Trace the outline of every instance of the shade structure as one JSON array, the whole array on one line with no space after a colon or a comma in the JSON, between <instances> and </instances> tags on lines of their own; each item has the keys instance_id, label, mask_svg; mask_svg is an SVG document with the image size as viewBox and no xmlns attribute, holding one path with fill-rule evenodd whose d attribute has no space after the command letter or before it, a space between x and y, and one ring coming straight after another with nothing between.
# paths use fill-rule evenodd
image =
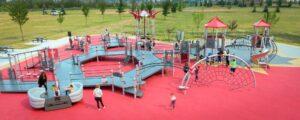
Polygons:
<instances>
[{"instance_id":1,"label":"shade structure","mask_svg":"<svg viewBox=\"0 0 300 120\"><path fill-rule=\"evenodd\" d=\"M214 18L209 21L209 22L205 24L205 28L215 28L213 29L222 28L227 28L228 27L227 24L226 24L217 17L214 17Z\"/></svg>"},{"instance_id":2,"label":"shade structure","mask_svg":"<svg viewBox=\"0 0 300 120\"><path fill-rule=\"evenodd\" d=\"M136 20L140 20L140 18L141 20L140 11L132 11L130 12Z\"/></svg>"},{"instance_id":3,"label":"shade structure","mask_svg":"<svg viewBox=\"0 0 300 120\"><path fill-rule=\"evenodd\" d=\"M260 20L252 25L255 27L268 27L268 29L271 25L264 20L262 19L260 19Z\"/></svg>"}]
</instances>

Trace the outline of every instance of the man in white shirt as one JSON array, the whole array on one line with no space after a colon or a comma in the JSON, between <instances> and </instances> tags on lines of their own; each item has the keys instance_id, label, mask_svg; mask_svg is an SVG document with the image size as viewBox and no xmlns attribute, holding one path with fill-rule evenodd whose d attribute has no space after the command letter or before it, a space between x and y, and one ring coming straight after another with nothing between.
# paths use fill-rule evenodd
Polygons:
<instances>
[{"instance_id":1,"label":"man in white shirt","mask_svg":"<svg viewBox=\"0 0 300 120\"><path fill-rule=\"evenodd\" d=\"M100 85L96 85L95 89L93 90L93 94L95 98L95 100L97 104L98 110L102 110L101 109L99 105L99 101L101 103L102 107L102 108L106 108L105 107L102 100L103 93L101 89L100 90Z\"/></svg>"}]
</instances>

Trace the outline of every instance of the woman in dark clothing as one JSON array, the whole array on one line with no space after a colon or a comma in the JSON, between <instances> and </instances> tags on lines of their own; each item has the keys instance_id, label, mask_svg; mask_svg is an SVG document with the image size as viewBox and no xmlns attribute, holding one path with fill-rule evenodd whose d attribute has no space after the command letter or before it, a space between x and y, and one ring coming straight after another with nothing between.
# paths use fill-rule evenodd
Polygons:
<instances>
[{"instance_id":1,"label":"woman in dark clothing","mask_svg":"<svg viewBox=\"0 0 300 120\"><path fill-rule=\"evenodd\" d=\"M44 87L47 94L47 77L45 72L42 72L39 77L38 79L38 83L39 87L45 86Z\"/></svg>"}]
</instances>

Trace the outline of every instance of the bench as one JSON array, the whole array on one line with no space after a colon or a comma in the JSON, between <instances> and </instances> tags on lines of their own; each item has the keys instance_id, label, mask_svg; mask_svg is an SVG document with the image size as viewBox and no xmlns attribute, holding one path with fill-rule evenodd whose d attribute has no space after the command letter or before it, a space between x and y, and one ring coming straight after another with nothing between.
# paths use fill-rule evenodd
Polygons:
<instances>
[{"instance_id":1,"label":"bench","mask_svg":"<svg viewBox=\"0 0 300 120\"><path fill-rule=\"evenodd\" d=\"M45 42L46 41L48 40L43 37L36 37L36 38L32 40L32 42L41 43Z\"/></svg>"},{"instance_id":2,"label":"bench","mask_svg":"<svg viewBox=\"0 0 300 120\"><path fill-rule=\"evenodd\" d=\"M10 51L14 51L14 48L6 46L0 46L0 53L3 52L4 53L8 53Z\"/></svg>"}]
</instances>

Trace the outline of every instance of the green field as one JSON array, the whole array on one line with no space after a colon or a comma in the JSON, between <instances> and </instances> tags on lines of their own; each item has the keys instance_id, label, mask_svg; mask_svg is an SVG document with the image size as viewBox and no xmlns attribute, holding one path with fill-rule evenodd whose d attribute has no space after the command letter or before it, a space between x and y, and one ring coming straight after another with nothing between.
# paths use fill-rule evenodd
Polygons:
<instances>
[{"instance_id":1,"label":"green field","mask_svg":"<svg viewBox=\"0 0 300 120\"><path fill-rule=\"evenodd\" d=\"M24 25L24 33L26 41L21 40L19 29L17 25L10 20L10 18L6 12L0 12L0 45L4 45L19 48L30 47L23 43L30 41L36 37L40 36L44 36L50 39L57 39L66 36L66 32L70 30L76 35L94 34L102 32L106 28L115 33L124 33L135 34L135 27L136 23L132 16L127 12L122 14L121 17L112 9L107 11L106 15L103 18L98 10L91 10L88 20L88 25L85 25L85 19L80 10L67 10L64 23L60 26L56 21L57 17L48 15L41 15L41 11L30 12L29 16L30 20ZM223 21L227 23L231 20L237 20L238 24L238 27L235 33L229 33L230 36L237 37L255 33L254 32L252 24L262 18L263 13L259 12L255 13L251 12L252 8L235 8L229 9L216 7L218 8L205 8L204 11L198 8L187 8L182 12L169 15L166 19L160 14L158 16L156 20L156 28L157 38L164 41L168 40L168 35L166 29L174 28L176 30L182 30L186 32L186 37L189 39L200 37L203 35L203 27L199 30L197 30L193 21L192 13L196 11L200 12L202 11L205 15L205 19L202 21L201 26L214 16L219 16ZM280 16L280 20L276 25L271 27L271 34L275 36L277 41L292 44L300 45L300 22L299 24L300 16L300 10L299 6L294 8L281 8L281 12L277 15ZM172 34L170 38L174 39L174 34ZM261 12L261 7L256 10ZM270 11L274 11L274 9L270 9Z\"/></svg>"}]
</instances>

